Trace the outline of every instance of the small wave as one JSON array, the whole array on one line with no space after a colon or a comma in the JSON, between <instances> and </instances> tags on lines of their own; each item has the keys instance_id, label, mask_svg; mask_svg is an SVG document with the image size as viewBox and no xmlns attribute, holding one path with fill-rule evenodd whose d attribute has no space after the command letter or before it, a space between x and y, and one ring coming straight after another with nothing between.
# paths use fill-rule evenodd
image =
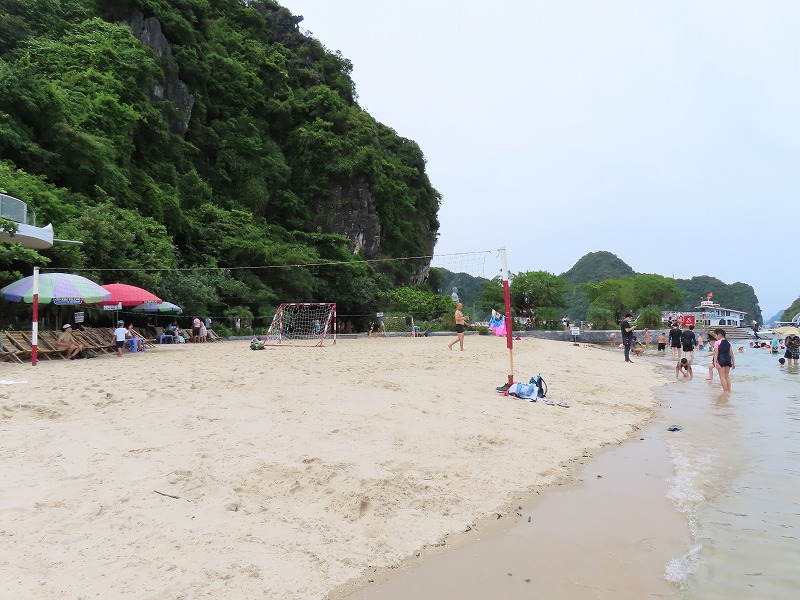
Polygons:
<instances>
[{"instance_id":1,"label":"small wave","mask_svg":"<svg viewBox=\"0 0 800 600\"><path fill-rule=\"evenodd\" d=\"M682 592L686 591L689 577L693 574L698 563L698 556L702 546L698 544L691 548L683 557L672 559L665 568L664 576L667 581L677 586Z\"/></svg>"}]
</instances>

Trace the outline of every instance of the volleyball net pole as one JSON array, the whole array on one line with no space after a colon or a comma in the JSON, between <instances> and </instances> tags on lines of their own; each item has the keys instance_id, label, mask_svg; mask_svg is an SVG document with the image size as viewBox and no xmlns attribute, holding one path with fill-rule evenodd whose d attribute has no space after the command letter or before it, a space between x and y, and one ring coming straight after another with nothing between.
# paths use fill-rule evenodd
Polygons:
<instances>
[{"instance_id":1,"label":"volleyball net pole","mask_svg":"<svg viewBox=\"0 0 800 600\"><path fill-rule=\"evenodd\" d=\"M508 385L514 384L513 377L514 372L513 363L513 321L511 313L509 278L506 249L504 246L499 249L501 261L502 279L505 313L507 345L509 356Z\"/></svg>"}]
</instances>

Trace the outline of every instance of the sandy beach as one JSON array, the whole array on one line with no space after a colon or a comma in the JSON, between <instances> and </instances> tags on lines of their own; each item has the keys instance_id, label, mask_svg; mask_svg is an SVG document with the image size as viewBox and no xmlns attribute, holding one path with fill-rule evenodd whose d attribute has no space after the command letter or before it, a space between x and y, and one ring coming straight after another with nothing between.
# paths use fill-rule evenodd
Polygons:
<instances>
[{"instance_id":1,"label":"sandy beach","mask_svg":"<svg viewBox=\"0 0 800 600\"><path fill-rule=\"evenodd\" d=\"M653 415L656 403L649 388L666 381L653 365L624 363L621 354L590 346L528 339L516 343L514 368L520 380L541 372L550 387L549 399L568 402L570 409L499 396L493 389L506 381L507 355L504 339L468 335L465 352L447 351L448 337L341 340L335 347L250 350L246 341L160 347L141 353L79 361L40 362L39 366L3 364L1 380L19 382L0 386L2 413L0 451L5 472L0 487L1 536L0 589L7 598L243 598L320 599L370 571L391 569L417 553L424 553L481 520L514 511L516 498L565 480L584 456L609 444L621 442Z\"/></svg>"}]
</instances>

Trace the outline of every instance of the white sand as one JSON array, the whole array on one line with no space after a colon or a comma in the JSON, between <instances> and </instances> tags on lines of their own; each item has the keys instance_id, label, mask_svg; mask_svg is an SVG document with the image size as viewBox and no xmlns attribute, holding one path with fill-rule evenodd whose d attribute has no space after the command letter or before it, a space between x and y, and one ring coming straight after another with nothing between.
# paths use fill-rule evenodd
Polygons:
<instances>
[{"instance_id":1,"label":"white sand","mask_svg":"<svg viewBox=\"0 0 800 600\"><path fill-rule=\"evenodd\" d=\"M525 378L541 372L550 386L550 399L569 402L568 409L499 396L493 389L506 381L507 351L504 338L467 336L465 353L446 350L451 338L343 340L336 347L249 350L246 342L159 347L144 353L79 361L40 362L39 366L0 364L0 379L27 383L0 386L0 456L4 472L0 484L0 596L11 598L242 598L315 599L371 568L385 568L496 511L506 510L516 493L558 482L585 452L623 439L653 414L654 400L648 388L662 381L646 363L624 364L621 354L591 347L529 339L516 343L515 372Z\"/></svg>"}]
</instances>

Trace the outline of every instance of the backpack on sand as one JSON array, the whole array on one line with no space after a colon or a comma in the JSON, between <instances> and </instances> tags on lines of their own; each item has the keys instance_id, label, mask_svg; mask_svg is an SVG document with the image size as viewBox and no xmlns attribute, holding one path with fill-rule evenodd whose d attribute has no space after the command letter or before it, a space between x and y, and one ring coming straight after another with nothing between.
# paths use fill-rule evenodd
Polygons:
<instances>
[{"instance_id":1,"label":"backpack on sand","mask_svg":"<svg viewBox=\"0 0 800 600\"><path fill-rule=\"evenodd\" d=\"M540 374L536 376L533 376L530 380L530 384L536 385L537 389L537 398L546 398L548 387L546 383L543 379Z\"/></svg>"}]
</instances>

